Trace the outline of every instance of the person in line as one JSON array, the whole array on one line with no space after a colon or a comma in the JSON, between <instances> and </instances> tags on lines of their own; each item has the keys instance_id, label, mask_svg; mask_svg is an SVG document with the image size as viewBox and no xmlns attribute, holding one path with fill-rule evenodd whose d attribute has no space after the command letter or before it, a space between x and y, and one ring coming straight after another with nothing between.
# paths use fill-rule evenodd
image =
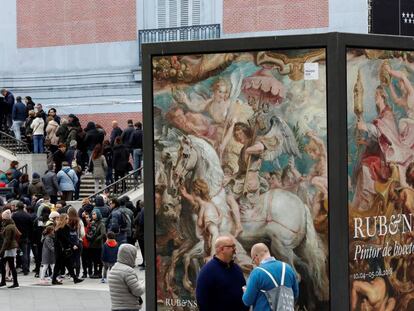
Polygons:
<instances>
[{"instance_id":1,"label":"person in line","mask_svg":"<svg viewBox=\"0 0 414 311\"><path fill-rule=\"evenodd\" d=\"M74 170L70 168L69 163L65 160L62 164L62 168L57 174L57 180L59 185L59 189L62 194L61 199L65 201L72 201L74 192L75 192L75 186L78 181L78 178Z\"/></svg>"},{"instance_id":2,"label":"person in line","mask_svg":"<svg viewBox=\"0 0 414 311\"><path fill-rule=\"evenodd\" d=\"M12 274L13 280L13 284L7 288L17 289L19 286L15 264L16 255L17 255L18 244L17 240L20 233L11 218L11 210L7 209L1 214L2 220L2 228L1 234L3 238L3 242L0 250L1 266L0 268L2 277L0 283L0 287L6 287L6 262Z\"/></svg>"},{"instance_id":3,"label":"person in line","mask_svg":"<svg viewBox=\"0 0 414 311\"><path fill-rule=\"evenodd\" d=\"M55 172L57 173L62 169L62 165L63 163L66 159L66 145L62 143L58 145L58 148L52 155L53 162L55 163Z\"/></svg>"},{"instance_id":4,"label":"person in line","mask_svg":"<svg viewBox=\"0 0 414 311\"><path fill-rule=\"evenodd\" d=\"M70 275L73 279L75 284L84 281L75 275L72 263L72 257L74 249L75 250L79 248L76 245L72 244L70 237L70 228L68 225L69 218L67 214L61 214L57 220L55 230L55 256L56 262L53 270L52 283L54 285L60 285L63 283L57 279L59 274L62 269L66 267Z\"/></svg>"},{"instance_id":5,"label":"person in line","mask_svg":"<svg viewBox=\"0 0 414 311\"><path fill-rule=\"evenodd\" d=\"M140 270L145 270L145 253L144 232L144 207L141 208L141 209L134 219L135 231L135 237L138 242L142 257L143 260L141 264L139 264ZM142 201L142 206L143 206L144 203Z\"/></svg>"},{"instance_id":6,"label":"person in line","mask_svg":"<svg viewBox=\"0 0 414 311\"><path fill-rule=\"evenodd\" d=\"M38 113L37 111L35 119L32 122L30 126L32 130L33 150L34 153L43 153L44 151L44 142L45 122L43 118L42 119L42 115L39 111Z\"/></svg>"},{"instance_id":7,"label":"person in line","mask_svg":"<svg viewBox=\"0 0 414 311\"><path fill-rule=\"evenodd\" d=\"M108 167L106 177L106 187L114 182L113 175L113 152L111 143L107 140L104 140L103 145L103 153L105 157Z\"/></svg>"},{"instance_id":8,"label":"person in line","mask_svg":"<svg viewBox=\"0 0 414 311\"><path fill-rule=\"evenodd\" d=\"M32 175L32 182L29 184L28 189L28 193L30 197L35 196L41 197L42 196L45 194L46 194L45 188L43 182L42 182L39 174L35 172Z\"/></svg>"},{"instance_id":9,"label":"person in line","mask_svg":"<svg viewBox=\"0 0 414 311\"><path fill-rule=\"evenodd\" d=\"M246 311L249 309L243 304L242 297L243 293L242 288L246 283L241 268L233 261L236 254L236 246L234 238L230 236L221 236L216 239L213 247L215 247L215 256L206 264L201 269L197 279L196 294L197 303L200 311Z\"/></svg>"},{"instance_id":10,"label":"person in line","mask_svg":"<svg viewBox=\"0 0 414 311\"><path fill-rule=\"evenodd\" d=\"M56 152L58 150L59 142L59 136L58 138L57 133L59 126L59 125L52 116L48 116L47 118L46 133L45 145L49 148L49 150L52 154Z\"/></svg>"},{"instance_id":11,"label":"person in line","mask_svg":"<svg viewBox=\"0 0 414 311\"><path fill-rule=\"evenodd\" d=\"M68 224L70 231L69 230L70 241L72 245L76 246L72 253L72 264L73 264L76 277L79 277L81 268L81 264L82 242L83 238L85 235L85 231L84 224L79 217L77 211L73 206L68 209L68 218L69 216Z\"/></svg>"},{"instance_id":12,"label":"person in line","mask_svg":"<svg viewBox=\"0 0 414 311\"><path fill-rule=\"evenodd\" d=\"M138 277L134 269L137 255L137 250L135 246L128 244L122 244L119 249L117 261L110 271L108 276L108 280L111 300L111 309L119 311L123 310L125 311L140 310L143 302L141 297L144 293L144 287L143 283L139 281Z\"/></svg>"},{"instance_id":13,"label":"person in line","mask_svg":"<svg viewBox=\"0 0 414 311\"><path fill-rule=\"evenodd\" d=\"M34 110L35 106L35 104L32 99L31 96L25 96L24 101L25 101L27 113L29 113L29 111Z\"/></svg>"},{"instance_id":14,"label":"person in line","mask_svg":"<svg viewBox=\"0 0 414 311\"><path fill-rule=\"evenodd\" d=\"M30 268L30 247L29 238L33 233L33 225L32 218L24 209L24 205L22 202L18 202L16 205L17 210L12 214L12 218L18 230L21 234L18 242L19 248L22 252L21 259L22 269L23 275L28 275Z\"/></svg>"},{"instance_id":15,"label":"person in line","mask_svg":"<svg viewBox=\"0 0 414 311\"><path fill-rule=\"evenodd\" d=\"M258 243L252 246L251 253L252 262L258 266L254 269L253 269L249 277L243 296L243 301L246 306L253 306L253 311L270 311L272 310L263 291L268 291L274 288L275 286L274 282L266 272L261 269L263 269L270 273L278 285L283 285L287 287L292 288L295 300L297 300L299 293L299 289L298 284L294 270L287 264L277 260L271 255L267 246L263 243ZM285 270L283 284L282 283L282 277L283 265L285 265Z\"/></svg>"},{"instance_id":16,"label":"person in line","mask_svg":"<svg viewBox=\"0 0 414 311\"><path fill-rule=\"evenodd\" d=\"M114 264L116 263L119 246L115 239L115 234L112 232L108 232L106 238L107 236L107 239L103 246L102 255L101 259L103 264L103 272L102 276L101 283L106 283L107 281L107 272L111 270Z\"/></svg>"},{"instance_id":17,"label":"person in line","mask_svg":"<svg viewBox=\"0 0 414 311\"><path fill-rule=\"evenodd\" d=\"M103 154L103 149L101 144L97 144L93 150L91 157L91 161L93 164L93 174L95 189L95 193L96 193L105 187L106 171L107 173L108 166L104 155Z\"/></svg>"},{"instance_id":18,"label":"person in line","mask_svg":"<svg viewBox=\"0 0 414 311\"><path fill-rule=\"evenodd\" d=\"M121 142L121 137L117 137L114 144L113 151L112 166L115 171L115 182L122 178L127 174L129 165L129 151L127 147ZM125 192L127 186L124 179L121 184L121 193ZM118 193L119 190L116 184L113 192Z\"/></svg>"},{"instance_id":19,"label":"person in line","mask_svg":"<svg viewBox=\"0 0 414 311\"><path fill-rule=\"evenodd\" d=\"M41 260L42 267L40 275L40 284L50 284L46 278L46 273L49 268L53 271L55 263L55 257L54 234L54 226L50 225L50 226L45 227L42 238L43 242L42 253L42 262Z\"/></svg>"},{"instance_id":20,"label":"person in line","mask_svg":"<svg viewBox=\"0 0 414 311\"><path fill-rule=\"evenodd\" d=\"M133 169L136 170L142 166L143 146L143 138L142 123L140 122L136 122L135 125L135 129L133 133L131 135L129 144L131 149L132 149L133 159ZM141 180L141 170L134 175L136 179L140 178Z\"/></svg>"},{"instance_id":21,"label":"person in line","mask_svg":"<svg viewBox=\"0 0 414 311\"><path fill-rule=\"evenodd\" d=\"M59 187L57 179L57 176L53 168L53 165L50 165L48 170L44 176L42 178L42 182L44 186L45 191L50 197L50 201L52 204L56 204L58 196L59 191Z\"/></svg>"},{"instance_id":22,"label":"person in line","mask_svg":"<svg viewBox=\"0 0 414 311\"><path fill-rule=\"evenodd\" d=\"M5 89L1 89L0 93L3 95L4 99L4 117L2 121L3 131L4 129L7 133L8 132L12 125L12 113L15 102L15 99L13 93L4 88Z\"/></svg>"},{"instance_id":23,"label":"person in line","mask_svg":"<svg viewBox=\"0 0 414 311\"><path fill-rule=\"evenodd\" d=\"M112 122L112 129L110 137L110 146L113 146L114 142L116 137L121 136L123 132L121 128L119 126L117 121L115 120L113 121Z\"/></svg>"},{"instance_id":24,"label":"person in line","mask_svg":"<svg viewBox=\"0 0 414 311\"><path fill-rule=\"evenodd\" d=\"M101 257L103 244L103 240L106 233L105 226L102 221L102 216L99 209L95 208L92 212L92 220L89 232L88 231L88 236L91 259L92 259L94 275L90 278L102 278L102 264Z\"/></svg>"},{"instance_id":25,"label":"person in line","mask_svg":"<svg viewBox=\"0 0 414 311\"><path fill-rule=\"evenodd\" d=\"M21 141L21 128L25 122L26 119L28 115L27 112L25 104L22 102L22 98L19 96L16 97L16 102L13 106L12 115L12 122L13 120L12 129L14 133L15 137L15 138Z\"/></svg>"}]
</instances>

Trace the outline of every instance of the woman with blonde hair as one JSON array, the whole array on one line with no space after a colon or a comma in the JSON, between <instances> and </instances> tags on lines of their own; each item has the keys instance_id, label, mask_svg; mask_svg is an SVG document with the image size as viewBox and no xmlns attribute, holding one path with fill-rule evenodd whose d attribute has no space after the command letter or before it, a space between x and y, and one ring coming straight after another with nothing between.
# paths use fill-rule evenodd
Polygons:
<instances>
[{"instance_id":1,"label":"woman with blonde hair","mask_svg":"<svg viewBox=\"0 0 414 311\"><path fill-rule=\"evenodd\" d=\"M83 281L83 279L79 279L74 273L72 262L72 256L74 251L78 249L78 246L74 245L71 241L70 234L70 228L68 224L69 220L68 214L61 214L57 219L55 229L55 256L56 262L53 270L52 285L60 285L63 283L57 279L60 271L66 267L68 270L70 275L73 279L75 283L79 283Z\"/></svg>"},{"instance_id":2,"label":"woman with blonde hair","mask_svg":"<svg viewBox=\"0 0 414 311\"><path fill-rule=\"evenodd\" d=\"M82 240L85 235L85 230L83 221L81 221L75 208L71 206L68 210L68 225L70 229L69 233L70 237L71 243L77 247L72 254L72 261L74 266L75 274L79 278L81 264Z\"/></svg>"}]
</instances>

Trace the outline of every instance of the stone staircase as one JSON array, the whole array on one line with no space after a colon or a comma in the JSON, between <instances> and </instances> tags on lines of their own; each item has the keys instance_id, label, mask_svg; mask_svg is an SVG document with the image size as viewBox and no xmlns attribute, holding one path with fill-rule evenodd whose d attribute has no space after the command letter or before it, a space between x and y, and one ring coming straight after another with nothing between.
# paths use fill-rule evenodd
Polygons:
<instances>
[{"instance_id":1,"label":"stone staircase","mask_svg":"<svg viewBox=\"0 0 414 311\"><path fill-rule=\"evenodd\" d=\"M24 154L31 153L26 142L25 143L25 138L22 134L22 137L23 141L19 141L15 139L12 135L0 131L0 146L6 149L12 153L15 154Z\"/></svg>"},{"instance_id":2,"label":"stone staircase","mask_svg":"<svg viewBox=\"0 0 414 311\"><path fill-rule=\"evenodd\" d=\"M95 192L93 175L89 173L90 174L84 174L81 178L80 197L80 199L86 198L93 195ZM132 178L126 180L126 185L128 189L129 187L127 186L134 185L134 180L133 182Z\"/></svg>"}]
</instances>

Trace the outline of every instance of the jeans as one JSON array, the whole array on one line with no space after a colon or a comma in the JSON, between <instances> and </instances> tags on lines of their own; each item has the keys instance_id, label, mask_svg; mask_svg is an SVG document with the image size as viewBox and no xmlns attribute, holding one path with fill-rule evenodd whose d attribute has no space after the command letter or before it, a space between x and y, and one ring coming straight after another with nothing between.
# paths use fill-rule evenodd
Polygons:
<instances>
[{"instance_id":1,"label":"jeans","mask_svg":"<svg viewBox=\"0 0 414 311\"><path fill-rule=\"evenodd\" d=\"M135 170L141 167L142 161L142 149L133 149L133 169ZM139 177L141 177L141 171L140 171L135 174L134 174L136 178Z\"/></svg>"},{"instance_id":2,"label":"jeans","mask_svg":"<svg viewBox=\"0 0 414 311\"><path fill-rule=\"evenodd\" d=\"M112 166L107 165L109 166L108 167L106 177L106 186L107 186L112 183L114 182L113 175L113 170Z\"/></svg>"},{"instance_id":3,"label":"jeans","mask_svg":"<svg viewBox=\"0 0 414 311\"><path fill-rule=\"evenodd\" d=\"M44 147L43 140L44 136L42 135L34 135L33 138L33 152L36 153L43 153L44 151Z\"/></svg>"},{"instance_id":4,"label":"jeans","mask_svg":"<svg viewBox=\"0 0 414 311\"><path fill-rule=\"evenodd\" d=\"M12 129L14 133L16 139L21 140L21 128L24 123L24 121L22 121L14 120L12 125Z\"/></svg>"},{"instance_id":5,"label":"jeans","mask_svg":"<svg viewBox=\"0 0 414 311\"><path fill-rule=\"evenodd\" d=\"M21 249L22 253L22 267L23 273L28 273L30 268L30 245L28 240L26 239L21 239L19 243L19 248Z\"/></svg>"}]
</instances>

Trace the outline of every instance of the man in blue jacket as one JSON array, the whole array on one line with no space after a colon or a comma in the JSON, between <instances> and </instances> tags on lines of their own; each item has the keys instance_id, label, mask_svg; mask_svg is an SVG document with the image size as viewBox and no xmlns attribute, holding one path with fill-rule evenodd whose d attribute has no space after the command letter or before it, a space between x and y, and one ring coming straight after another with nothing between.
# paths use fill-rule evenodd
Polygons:
<instances>
[{"instance_id":1,"label":"man in blue jacket","mask_svg":"<svg viewBox=\"0 0 414 311\"><path fill-rule=\"evenodd\" d=\"M12 128L15 135L16 139L21 140L21 132L20 130L24 123L27 117L27 112L25 104L22 102L22 98L19 96L16 97L16 102L13 106L12 113L12 119L13 121Z\"/></svg>"},{"instance_id":2,"label":"man in blue jacket","mask_svg":"<svg viewBox=\"0 0 414 311\"><path fill-rule=\"evenodd\" d=\"M200 272L197 280L196 295L199 311L246 311L249 309L242 303L242 289L245 284L245 280L241 269L234 261L234 257L236 253L236 246L234 238L230 236L222 236L217 239L212 247L215 247L215 255L208 263L204 265Z\"/></svg>"},{"instance_id":3,"label":"man in blue jacket","mask_svg":"<svg viewBox=\"0 0 414 311\"><path fill-rule=\"evenodd\" d=\"M271 309L265 295L261 290L268 291L275 287L273 282L266 272L260 269L256 268L251 271L243 297L243 301L246 306L253 306L253 311L271 311ZM251 255L253 263L269 272L280 286L281 285L282 269L283 263L272 257L267 246L262 243L254 244L251 250ZM296 302L299 294L299 290L295 272L287 263L286 265L285 276L283 285L292 288Z\"/></svg>"}]
</instances>

